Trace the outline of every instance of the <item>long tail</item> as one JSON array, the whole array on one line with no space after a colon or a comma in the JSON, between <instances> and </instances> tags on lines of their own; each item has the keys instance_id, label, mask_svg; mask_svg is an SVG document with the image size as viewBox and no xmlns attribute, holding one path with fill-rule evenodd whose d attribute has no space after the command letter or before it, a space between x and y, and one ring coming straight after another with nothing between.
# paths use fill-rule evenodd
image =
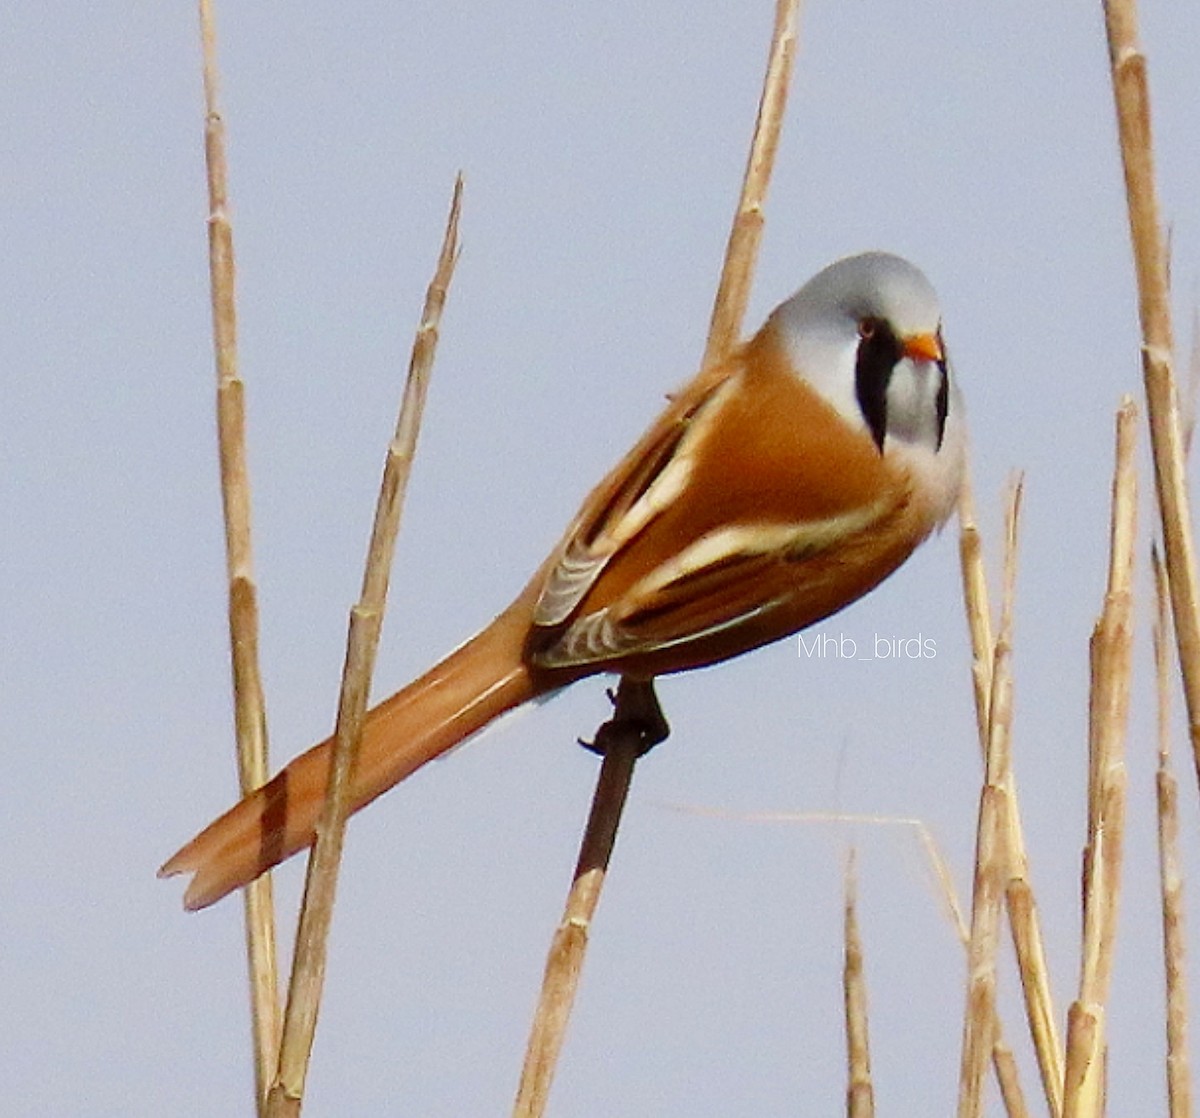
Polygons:
<instances>
[{"instance_id":1,"label":"long tail","mask_svg":"<svg viewBox=\"0 0 1200 1118\"><path fill-rule=\"evenodd\" d=\"M418 679L368 713L353 779L351 811L357 811L420 767L492 722L499 715L531 699L547 687L533 679L523 662L522 651L529 624L529 608L521 599L489 626ZM162 866L159 876L194 873L183 902L190 911L206 907L312 843L327 784L332 747L330 738L295 759L268 783L218 818Z\"/></svg>"}]
</instances>

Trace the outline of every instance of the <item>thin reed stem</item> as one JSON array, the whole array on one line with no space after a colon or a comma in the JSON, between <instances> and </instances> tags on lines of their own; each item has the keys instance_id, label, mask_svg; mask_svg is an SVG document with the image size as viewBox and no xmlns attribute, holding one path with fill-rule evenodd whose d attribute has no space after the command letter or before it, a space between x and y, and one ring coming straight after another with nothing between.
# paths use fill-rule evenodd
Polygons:
<instances>
[{"instance_id":1,"label":"thin reed stem","mask_svg":"<svg viewBox=\"0 0 1200 1118\"><path fill-rule=\"evenodd\" d=\"M970 936L968 946L967 991L957 1112L960 1118L978 1118L982 1113L983 1080L997 1040L995 960L1000 913L1011 864L1010 846L1011 730L1011 666L1012 615L1016 573L1017 537L1022 487L1019 480L1013 486L1007 511L1003 593L1000 625L992 659L991 693L988 703L988 744L978 818Z\"/></svg>"},{"instance_id":2,"label":"thin reed stem","mask_svg":"<svg viewBox=\"0 0 1200 1118\"><path fill-rule=\"evenodd\" d=\"M1171 690L1169 590L1166 585L1167 575L1157 548L1152 546L1151 558L1156 595L1156 610L1153 638L1157 701L1158 768L1156 774L1156 809L1166 997L1166 1082L1170 1118L1192 1118L1192 1098L1188 1036L1188 1010L1185 919L1182 872L1179 845L1178 784L1171 767L1170 697Z\"/></svg>"},{"instance_id":3,"label":"thin reed stem","mask_svg":"<svg viewBox=\"0 0 1200 1118\"><path fill-rule=\"evenodd\" d=\"M1064 1087L1064 1118L1100 1117L1104 1112L1106 1096L1106 1008L1114 951L1123 852L1126 785L1124 742L1128 713L1132 649L1132 581L1136 511L1135 429L1136 409L1128 397L1117 413L1117 448L1113 484L1108 581L1103 608L1091 640L1091 683L1089 701L1089 760L1088 829L1083 878L1083 936L1079 993L1069 1012Z\"/></svg>"},{"instance_id":4,"label":"thin reed stem","mask_svg":"<svg viewBox=\"0 0 1200 1118\"><path fill-rule=\"evenodd\" d=\"M220 475L225 532L229 623L239 785L244 797L269 779L265 706L259 660L259 616L253 566L250 487L246 448L245 387L240 374L237 351L236 280L233 234L230 220L225 126L219 105L215 18L211 0L200 0L199 9L202 47L205 108L205 151L209 208L208 225L211 307L217 379L217 411ZM248 962L257 1110L261 1115L271 1068L277 1052L280 1024L275 919L271 876L265 873L243 890L246 952Z\"/></svg>"},{"instance_id":5,"label":"thin reed stem","mask_svg":"<svg viewBox=\"0 0 1200 1118\"><path fill-rule=\"evenodd\" d=\"M764 206L781 132L798 41L798 0L776 0L773 34L759 107L739 201L732 224L710 326L710 331L702 364L706 367L720 361L738 343L765 221Z\"/></svg>"},{"instance_id":6,"label":"thin reed stem","mask_svg":"<svg viewBox=\"0 0 1200 1118\"><path fill-rule=\"evenodd\" d=\"M947 916L964 948L968 947L970 931L958 897L950 867L933 833L923 819L838 812L759 811L745 812L692 805L664 804L667 808L688 814L753 823L833 824L851 826L897 827L911 830L931 872ZM992 1054L994 1072L1008 1118L1028 1118L1029 1113L1020 1082L1019 1072L1011 1050L1002 1037L1002 1021L997 1016L994 1025L995 1041Z\"/></svg>"},{"instance_id":7,"label":"thin reed stem","mask_svg":"<svg viewBox=\"0 0 1200 1118\"><path fill-rule=\"evenodd\" d=\"M395 434L389 444L364 573L360 601L352 608L328 788L309 861L299 921L277 1069L268 1098L268 1117L277 1118L299 1114L323 987L328 941L351 790L351 776L361 736L384 611L395 544L437 342L440 321L458 254L458 231L462 192L461 175L455 183L450 211L435 274L429 286L411 357Z\"/></svg>"},{"instance_id":8,"label":"thin reed stem","mask_svg":"<svg viewBox=\"0 0 1200 1118\"><path fill-rule=\"evenodd\" d=\"M1029 866L1016 781L1010 770L1007 792L1010 869L1005 889L1006 910L1019 971L1028 1026L1038 1064L1044 1095L1051 1118L1062 1113L1063 1058L1047 963L1035 896L1029 878ZM965 609L973 652L972 673L979 741L985 758L988 749L994 654L990 608L982 552L969 479L964 483L959 506L960 528L960 553Z\"/></svg>"},{"instance_id":9,"label":"thin reed stem","mask_svg":"<svg viewBox=\"0 0 1200 1118\"><path fill-rule=\"evenodd\" d=\"M873 1118L875 1108L870 1063L866 981L863 964L863 949L857 915L857 882L853 850L845 871L843 992L848 1064L847 1103L846 1111L848 1118Z\"/></svg>"},{"instance_id":10,"label":"thin reed stem","mask_svg":"<svg viewBox=\"0 0 1200 1118\"><path fill-rule=\"evenodd\" d=\"M993 1043L992 1061L1005 1113L1009 1118L1030 1118L1031 1113L1025 1098L1015 1057L1010 1047L1000 1038ZM996 1018L998 1028L1000 1020L998 1014Z\"/></svg>"},{"instance_id":11,"label":"thin reed stem","mask_svg":"<svg viewBox=\"0 0 1200 1118\"><path fill-rule=\"evenodd\" d=\"M1162 232L1156 186L1147 60L1140 50L1136 0L1105 0L1104 9L1112 80L1136 274L1142 339L1141 354L1153 464L1175 631L1195 771L1200 782L1200 596L1185 473L1184 442L1173 364L1173 330L1171 317L1168 252Z\"/></svg>"},{"instance_id":12,"label":"thin reed stem","mask_svg":"<svg viewBox=\"0 0 1200 1118\"><path fill-rule=\"evenodd\" d=\"M595 745L603 751L603 760L563 916L552 940L513 1111L514 1118L537 1118L544 1113L583 967L591 925L599 901L637 758L667 729L651 683L622 679L617 689L613 718L598 731Z\"/></svg>"}]
</instances>

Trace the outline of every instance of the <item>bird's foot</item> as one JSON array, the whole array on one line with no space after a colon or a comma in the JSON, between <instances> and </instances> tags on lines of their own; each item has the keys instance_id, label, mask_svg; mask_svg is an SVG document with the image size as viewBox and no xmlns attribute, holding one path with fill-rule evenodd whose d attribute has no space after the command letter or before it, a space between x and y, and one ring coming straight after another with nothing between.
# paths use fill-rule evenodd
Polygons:
<instances>
[{"instance_id":1,"label":"bird's foot","mask_svg":"<svg viewBox=\"0 0 1200 1118\"><path fill-rule=\"evenodd\" d=\"M636 755L640 757L669 736L670 727L655 693L652 680L636 680L623 676L616 690L609 689L607 694L614 707L613 717L600 726L593 741L579 740L579 744L590 751L604 757L615 744L633 741L636 745Z\"/></svg>"}]
</instances>

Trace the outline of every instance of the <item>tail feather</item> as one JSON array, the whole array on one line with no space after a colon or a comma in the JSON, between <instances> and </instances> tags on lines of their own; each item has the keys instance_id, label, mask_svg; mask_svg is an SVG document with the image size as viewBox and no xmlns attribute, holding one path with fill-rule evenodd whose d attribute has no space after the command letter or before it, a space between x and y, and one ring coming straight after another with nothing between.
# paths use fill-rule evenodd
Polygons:
<instances>
[{"instance_id":1,"label":"tail feather","mask_svg":"<svg viewBox=\"0 0 1200 1118\"><path fill-rule=\"evenodd\" d=\"M355 812L426 763L472 735L506 711L527 701L546 689L532 678L521 657L529 619L520 602L424 675L368 713L352 782L351 811ZM269 782L217 819L163 865L159 876L193 873L183 901L191 911L208 906L313 842L326 791L333 745L329 738L295 759Z\"/></svg>"}]
</instances>

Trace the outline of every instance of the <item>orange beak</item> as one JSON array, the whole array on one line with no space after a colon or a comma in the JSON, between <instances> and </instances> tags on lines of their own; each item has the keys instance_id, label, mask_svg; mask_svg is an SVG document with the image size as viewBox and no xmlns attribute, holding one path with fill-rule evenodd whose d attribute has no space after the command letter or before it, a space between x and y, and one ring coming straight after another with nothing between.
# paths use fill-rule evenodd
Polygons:
<instances>
[{"instance_id":1,"label":"orange beak","mask_svg":"<svg viewBox=\"0 0 1200 1118\"><path fill-rule=\"evenodd\" d=\"M944 355L940 339L934 334L921 334L907 337L902 340L902 351L905 356L913 360L933 362L941 361Z\"/></svg>"}]
</instances>

